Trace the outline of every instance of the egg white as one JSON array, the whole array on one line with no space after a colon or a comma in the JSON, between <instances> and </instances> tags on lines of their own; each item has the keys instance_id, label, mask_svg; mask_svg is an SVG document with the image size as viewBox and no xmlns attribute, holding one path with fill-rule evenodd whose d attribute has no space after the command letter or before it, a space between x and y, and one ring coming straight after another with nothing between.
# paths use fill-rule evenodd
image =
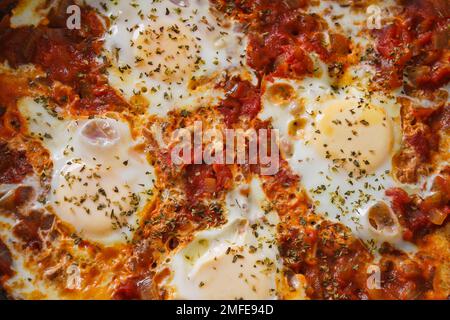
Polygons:
<instances>
[{"instance_id":1,"label":"egg white","mask_svg":"<svg viewBox=\"0 0 450 320\"><path fill-rule=\"evenodd\" d=\"M370 29L378 27L375 18L380 17L379 21L382 27L392 18L395 11L396 2L392 0L374 1L370 1L370 5L366 7L362 6L360 7L343 4L337 1L321 0L308 7L308 13L316 14L324 19L328 26L329 30L344 34L352 40L354 46L359 46L365 48L373 43L370 34ZM325 34L330 34L326 30Z\"/></svg>"},{"instance_id":2,"label":"egg white","mask_svg":"<svg viewBox=\"0 0 450 320\"><path fill-rule=\"evenodd\" d=\"M15 8L11 12L10 24L12 28L16 28L28 26L38 26L46 17L51 8L47 1L43 0L21 0Z\"/></svg>"},{"instance_id":3,"label":"egg white","mask_svg":"<svg viewBox=\"0 0 450 320\"><path fill-rule=\"evenodd\" d=\"M192 242L174 254L168 265L172 273L172 277L166 285L174 293L172 298L179 299L275 299L277 295L277 284L282 267L276 242L276 229L279 219L275 211L265 208L266 202L259 180L254 178L249 185L245 184L238 187L228 194L226 200L227 223L220 227L199 232L195 236ZM247 196L243 194L241 190L250 190Z\"/></svg>"},{"instance_id":4,"label":"egg white","mask_svg":"<svg viewBox=\"0 0 450 320\"><path fill-rule=\"evenodd\" d=\"M154 172L152 166L147 162L145 155L133 148L139 143L132 138L128 123L122 120L104 117L91 119L64 119L54 114L44 107L44 102L30 98L23 98L18 103L19 109L27 121L30 133L41 140L50 153L53 164L53 172L50 192L47 199L49 207L59 218L72 226L80 237L107 245L123 242L131 239L133 231L138 225L139 213L151 199L154 180ZM86 126L96 121L107 124L116 133L113 140L104 140L100 137L90 141L86 134Z\"/></svg>"}]
</instances>

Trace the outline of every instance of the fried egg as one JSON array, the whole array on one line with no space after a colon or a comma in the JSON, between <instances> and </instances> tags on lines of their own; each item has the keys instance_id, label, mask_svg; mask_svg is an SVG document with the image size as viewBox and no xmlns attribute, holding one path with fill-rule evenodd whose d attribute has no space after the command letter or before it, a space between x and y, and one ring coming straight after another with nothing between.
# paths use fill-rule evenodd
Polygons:
<instances>
[{"instance_id":1,"label":"fried egg","mask_svg":"<svg viewBox=\"0 0 450 320\"><path fill-rule=\"evenodd\" d=\"M323 214L326 218L341 222L348 226L359 236L375 248L384 241L392 242L407 250L413 247L402 240L400 227L393 213L385 208L389 200L385 195L385 190L398 185L391 173L392 167L391 160L401 144L401 130L400 107L396 100L395 93L390 95L368 91L366 80L355 78L351 85L334 85L323 66L320 77L310 77L300 81L278 79L266 83L261 119L272 119L273 126L280 131L280 147L291 168L301 177L301 182L312 200L317 212ZM389 217L389 226L380 224L382 217Z\"/></svg>"},{"instance_id":2,"label":"fried egg","mask_svg":"<svg viewBox=\"0 0 450 320\"><path fill-rule=\"evenodd\" d=\"M139 213L152 197L152 191L154 175L153 168L147 163L144 153L138 149L139 142L134 140L131 134L129 125L119 117L114 118L102 117L87 119L63 119L45 108L45 102L38 99L24 98L18 102L19 109L26 119L31 133L42 141L45 146L50 152L53 163L53 173L47 202L51 210L63 221L72 226L80 237L108 245L129 240L138 223Z\"/></svg>"},{"instance_id":3,"label":"fried egg","mask_svg":"<svg viewBox=\"0 0 450 320\"><path fill-rule=\"evenodd\" d=\"M277 297L277 285L282 268L276 241L276 226L279 220L278 215L268 207L258 179L254 178L250 183L239 186L228 194L226 199L227 223L218 228L198 232L191 243L176 253L171 259L169 267L173 275L170 281L166 285L174 293L172 298L179 299L273 299Z\"/></svg>"},{"instance_id":4,"label":"fried egg","mask_svg":"<svg viewBox=\"0 0 450 320\"><path fill-rule=\"evenodd\" d=\"M108 74L110 84L118 90L132 102L148 105L148 113L162 115L177 107L194 108L201 105L214 104L223 93L215 88L215 83L223 70L241 69L245 55L245 45L242 33L237 31L230 21L222 21L214 15L208 0L194 0L177 5L170 1L126 1L122 0L105 3L95 1L90 4L99 9L100 13L110 18L111 24L110 30L104 35L104 54L111 63Z\"/></svg>"}]
</instances>

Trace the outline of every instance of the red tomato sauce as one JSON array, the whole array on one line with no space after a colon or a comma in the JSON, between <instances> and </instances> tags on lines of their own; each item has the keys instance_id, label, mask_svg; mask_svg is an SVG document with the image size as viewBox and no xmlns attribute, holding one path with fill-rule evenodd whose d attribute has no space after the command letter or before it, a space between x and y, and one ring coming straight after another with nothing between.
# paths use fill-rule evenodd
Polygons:
<instances>
[{"instance_id":1,"label":"red tomato sauce","mask_svg":"<svg viewBox=\"0 0 450 320\"><path fill-rule=\"evenodd\" d=\"M29 163L25 152L21 151L11 150L6 143L0 143L0 184L9 184L18 183L22 181L25 177L33 171L32 167Z\"/></svg>"},{"instance_id":2,"label":"red tomato sauce","mask_svg":"<svg viewBox=\"0 0 450 320\"><path fill-rule=\"evenodd\" d=\"M261 0L253 1L227 1L227 12L232 11L242 21L249 24L247 55L247 63L261 75L294 78L300 78L314 72L313 62L307 53L316 52L322 60L328 63L339 62L341 56L347 56L350 52L350 42L345 36L338 34L330 34L330 44L326 45L324 39L325 27L317 16L305 13L301 10L308 5L310 1L284 1L280 2Z\"/></svg>"},{"instance_id":3,"label":"red tomato sauce","mask_svg":"<svg viewBox=\"0 0 450 320\"><path fill-rule=\"evenodd\" d=\"M193 201L203 198L208 195L210 196L231 187L232 181L232 174L230 169L226 165L220 164L207 165L205 164L191 164L186 166L185 173L185 183L187 198Z\"/></svg>"},{"instance_id":4,"label":"red tomato sauce","mask_svg":"<svg viewBox=\"0 0 450 320\"><path fill-rule=\"evenodd\" d=\"M380 79L386 87L395 88L402 85L403 73L406 69L408 81L420 88L437 88L450 81L450 52L448 46L448 24L450 20L450 7L447 0L420 0L407 2L405 9L397 18L395 22L375 32L377 40L376 48L381 57L381 61L378 65L381 75Z\"/></svg>"},{"instance_id":5,"label":"red tomato sauce","mask_svg":"<svg viewBox=\"0 0 450 320\"><path fill-rule=\"evenodd\" d=\"M0 60L7 60L13 68L23 64L32 63L42 68L50 81L57 81L70 88L74 97L70 99L73 103L71 111L77 113L96 113L108 110L116 110L124 107L126 103L113 88L108 85L106 77L103 73L105 67L96 60L101 50L101 42L98 38L105 32L102 22L92 9L82 9L82 30L69 30L64 27L52 27L41 26L34 28L23 27L11 30L3 20L0 29ZM56 100L60 102L65 100L69 97L61 97L55 96Z\"/></svg>"},{"instance_id":6,"label":"red tomato sauce","mask_svg":"<svg viewBox=\"0 0 450 320\"><path fill-rule=\"evenodd\" d=\"M229 127L238 122L241 117L244 117L251 120L254 119L261 109L260 98L260 89L254 86L248 81L244 81L234 78L225 83L224 88L227 92L225 98L218 107L218 110L223 114L225 123Z\"/></svg>"},{"instance_id":7,"label":"red tomato sauce","mask_svg":"<svg viewBox=\"0 0 450 320\"><path fill-rule=\"evenodd\" d=\"M386 195L392 198L392 208L399 218L400 223L404 226L403 239L410 241L418 241L437 227L444 224L448 218L450 211L450 198L449 194L450 188L450 179L448 177L438 176L434 179L433 189L434 193L423 199L414 199L408 195L405 191L399 188L393 188L386 190Z\"/></svg>"},{"instance_id":8,"label":"red tomato sauce","mask_svg":"<svg viewBox=\"0 0 450 320\"><path fill-rule=\"evenodd\" d=\"M142 298L141 293L138 287L138 281L141 280L137 277L132 277L127 279L118 285L114 292L113 299L120 300L138 300Z\"/></svg>"}]
</instances>

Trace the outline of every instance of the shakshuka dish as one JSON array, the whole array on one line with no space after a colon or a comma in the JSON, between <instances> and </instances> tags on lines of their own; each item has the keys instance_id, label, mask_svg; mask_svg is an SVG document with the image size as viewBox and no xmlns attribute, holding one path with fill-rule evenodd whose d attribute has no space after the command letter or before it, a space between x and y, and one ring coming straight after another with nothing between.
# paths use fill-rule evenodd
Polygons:
<instances>
[{"instance_id":1,"label":"shakshuka dish","mask_svg":"<svg viewBox=\"0 0 450 320\"><path fill-rule=\"evenodd\" d=\"M5 299L266 299L380 300L443 299L450 298L450 103L450 3L446 0L4 0L0 1L0 295Z\"/></svg>"}]
</instances>

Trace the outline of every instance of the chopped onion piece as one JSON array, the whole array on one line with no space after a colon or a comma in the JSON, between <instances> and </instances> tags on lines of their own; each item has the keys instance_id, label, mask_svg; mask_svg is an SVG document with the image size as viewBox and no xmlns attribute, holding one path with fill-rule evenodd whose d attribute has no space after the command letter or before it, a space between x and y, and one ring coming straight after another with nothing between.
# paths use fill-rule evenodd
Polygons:
<instances>
[{"instance_id":1,"label":"chopped onion piece","mask_svg":"<svg viewBox=\"0 0 450 320\"><path fill-rule=\"evenodd\" d=\"M113 124L114 120L100 119L92 119L85 124L81 131L82 135L88 143L94 146L105 147L113 145L119 140L119 133L117 129Z\"/></svg>"},{"instance_id":2,"label":"chopped onion piece","mask_svg":"<svg viewBox=\"0 0 450 320\"><path fill-rule=\"evenodd\" d=\"M385 202L379 202L370 207L367 215L369 223L369 227L371 228L372 232L389 237L393 237L399 234L400 230L400 225L398 220L396 216L391 209Z\"/></svg>"},{"instance_id":3,"label":"chopped onion piece","mask_svg":"<svg viewBox=\"0 0 450 320\"><path fill-rule=\"evenodd\" d=\"M430 210L429 217L429 219L433 224L438 225L442 225L445 220L447 217L447 213L442 210L435 208L437 209L434 209Z\"/></svg>"}]
</instances>

